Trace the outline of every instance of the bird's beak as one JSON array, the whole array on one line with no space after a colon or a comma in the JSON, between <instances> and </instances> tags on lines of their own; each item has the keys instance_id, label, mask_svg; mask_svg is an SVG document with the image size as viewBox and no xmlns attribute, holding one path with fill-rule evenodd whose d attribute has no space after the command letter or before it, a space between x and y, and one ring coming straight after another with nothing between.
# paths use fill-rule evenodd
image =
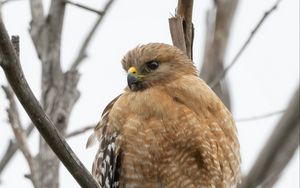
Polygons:
<instances>
[{"instance_id":1,"label":"bird's beak","mask_svg":"<svg viewBox=\"0 0 300 188\"><path fill-rule=\"evenodd\" d=\"M139 83L141 81L141 77L138 75L137 70L135 67L130 67L128 70L127 78L128 86L130 87L135 84Z\"/></svg>"}]
</instances>

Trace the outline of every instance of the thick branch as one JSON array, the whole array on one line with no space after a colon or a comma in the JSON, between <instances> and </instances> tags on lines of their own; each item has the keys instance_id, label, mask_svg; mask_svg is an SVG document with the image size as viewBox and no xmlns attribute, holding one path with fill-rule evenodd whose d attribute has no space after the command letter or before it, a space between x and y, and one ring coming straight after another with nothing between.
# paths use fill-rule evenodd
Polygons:
<instances>
[{"instance_id":1,"label":"thick branch","mask_svg":"<svg viewBox=\"0 0 300 188\"><path fill-rule=\"evenodd\" d=\"M230 36L230 30L238 2L238 0L216 0L213 8L207 12L206 37L206 41L203 61L201 70L200 77L208 83L209 83L214 79L216 75L220 74L224 69L224 59L227 47L228 40ZM220 98L229 110L231 108L230 101L229 90L226 81L213 88L214 91Z\"/></svg>"},{"instance_id":2,"label":"thick branch","mask_svg":"<svg viewBox=\"0 0 300 188\"><path fill-rule=\"evenodd\" d=\"M45 113L29 87L22 70L18 59L15 51L11 43L1 18L0 19L0 66L2 67L9 82L21 103L31 119L45 140L63 163L79 184L83 187L91 188L98 187L98 185L94 179L88 171L75 155L75 154L66 142L63 137Z\"/></svg>"},{"instance_id":3,"label":"thick branch","mask_svg":"<svg viewBox=\"0 0 300 188\"><path fill-rule=\"evenodd\" d=\"M38 175L36 163L29 149L27 139L27 133L29 130L24 131L19 115L15 101L14 96L14 94L11 88L12 87L6 86L8 87L2 86L3 89L9 102L9 108L7 108L8 118L12 129L15 136L15 142L10 142L9 147L12 147L7 149L7 151L12 153L12 154L19 148L23 154L29 166L30 170L31 173L30 178L35 188L39 187ZM19 46L19 37L13 37L12 40L12 44L16 53L18 60L19 58L20 51ZM5 158L8 160L9 162L9 158ZM2 165L5 166L5 164ZM2 169L5 167L1 168Z\"/></svg>"},{"instance_id":4,"label":"thick branch","mask_svg":"<svg viewBox=\"0 0 300 188\"><path fill-rule=\"evenodd\" d=\"M269 16L277 9L279 4L281 1L282 0L277 0L275 4L267 11L266 11L262 17L256 25L250 34L248 38L244 43L240 49L226 68L218 75L217 75L213 81L209 82L209 84L211 88L215 88L218 84L225 76L229 70L233 67L239 58L250 43L257 32L262 25Z\"/></svg>"},{"instance_id":5,"label":"thick branch","mask_svg":"<svg viewBox=\"0 0 300 188\"><path fill-rule=\"evenodd\" d=\"M30 6L32 18L30 25L30 32L33 42L38 54L39 58L43 57L42 56L42 53L46 53L41 50L45 48L46 42L44 38L45 34L44 28L45 24L44 22L45 20L43 7L42 0L30 0Z\"/></svg>"},{"instance_id":6,"label":"thick branch","mask_svg":"<svg viewBox=\"0 0 300 188\"><path fill-rule=\"evenodd\" d=\"M188 57L192 59L193 53L193 34L194 30L192 22L193 1L194 0L178 0L177 10L176 13L175 17L173 17L169 19L169 23L170 31L173 43L173 45L177 47L187 54Z\"/></svg>"},{"instance_id":7,"label":"thick branch","mask_svg":"<svg viewBox=\"0 0 300 188\"><path fill-rule=\"evenodd\" d=\"M86 37L79 51L78 55L74 61L70 69L72 71L73 71L77 70L78 66L79 66L83 59L87 57L86 52L87 49L89 44L90 44L92 38L96 32L96 31L103 19L106 14L111 6L113 4L114 0L109 0L105 6L102 12L102 15L99 16L92 28Z\"/></svg>"},{"instance_id":8,"label":"thick branch","mask_svg":"<svg viewBox=\"0 0 300 188\"><path fill-rule=\"evenodd\" d=\"M75 73L63 73L61 66L61 37L65 12L65 4L63 0L53 0L50 4L48 15L42 16L38 19L35 15L35 7L31 4L33 23L37 20L38 24L32 24L31 27L31 35L42 64L42 89L41 104L46 113L51 119L61 134L64 134L69 120L70 113L79 96L79 93L77 89L77 85L79 77L79 74ZM37 156L39 171L39 179L41 183L41 188L45 187L50 188L58 188L59 184L59 161L56 155L51 150L44 138L40 137L39 152ZM42 8L42 0L31 0L37 3L39 3Z\"/></svg>"},{"instance_id":9,"label":"thick branch","mask_svg":"<svg viewBox=\"0 0 300 188\"><path fill-rule=\"evenodd\" d=\"M0 164L0 174L1 174L16 152L19 148L16 139L11 139L3 156L1 159ZM66 135L67 140L68 139L79 135L91 130L96 126L94 125L90 125L85 127L71 132ZM34 129L34 125L32 124L30 124L26 129L25 132L27 138L30 135Z\"/></svg>"},{"instance_id":10,"label":"thick branch","mask_svg":"<svg viewBox=\"0 0 300 188\"><path fill-rule=\"evenodd\" d=\"M284 168L290 160L299 145L299 87L292 98L286 111L278 123L270 137L256 160L256 161L251 170L245 179L241 187L242 188L249 188L261 186L262 187L271 187L276 181Z\"/></svg>"}]
</instances>

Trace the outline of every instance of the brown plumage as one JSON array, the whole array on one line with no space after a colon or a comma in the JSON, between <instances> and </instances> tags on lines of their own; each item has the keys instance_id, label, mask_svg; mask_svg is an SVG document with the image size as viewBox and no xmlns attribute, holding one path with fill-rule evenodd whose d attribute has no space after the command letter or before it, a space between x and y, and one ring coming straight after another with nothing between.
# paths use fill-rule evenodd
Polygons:
<instances>
[{"instance_id":1,"label":"brown plumage","mask_svg":"<svg viewBox=\"0 0 300 188\"><path fill-rule=\"evenodd\" d=\"M105 109L100 122L95 128L93 135L89 138L88 145L92 144L93 138L97 138L100 143L99 150L95 158L92 171L93 175L102 187L133 187L166 188L180 187L185 188L224 188L235 187L240 180L240 163L239 144L235 124L231 114L215 94L197 75L196 69L190 59L178 49L170 45L155 43L139 46L127 53L122 61L123 68L128 72L128 86L123 93L112 101Z\"/></svg>"}]
</instances>

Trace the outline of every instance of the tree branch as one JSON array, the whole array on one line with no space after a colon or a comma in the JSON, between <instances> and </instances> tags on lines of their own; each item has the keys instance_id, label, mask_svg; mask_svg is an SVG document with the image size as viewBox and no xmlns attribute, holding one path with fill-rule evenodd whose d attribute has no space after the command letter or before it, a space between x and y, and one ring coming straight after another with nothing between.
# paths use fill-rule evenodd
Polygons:
<instances>
[{"instance_id":1,"label":"tree branch","mask_svg":"<svg viewBox=\"0 0 300 188\"><path fill-rule=\"evenodd\" d=\"M96 32L96 31L103 19L106 14L111 6L113 4L114 0L109 0L105 6L102 12L102 15L99 16L92 28L86 37L79 51L78 55L74 61L70 69L70 71L74 71L78 69L78 67L82 61L83 60L87 57L86 52L87 49L89 44L90 44L92 38Z\"/></svg>"},{"instance_id":2,"label":"tree branch","mask_svg":"<svg viewBox=\"0 0 300 188\"><path fill-rule=\"evenodd\" d=\"M0 174L2 173L6 166L10 161L12 157L13 157L15 153L19 148L16 140L15 139L11 139L7 147L6 151L3 156L0 162ZM96 126L94 125L91 125L87 126L71 132L66 135L67 140L68 139L79 135L91 130ZM31 124L26 128L25 133L27 138L30 134L31 134L34 129L34 125L32 124Z\"/></svg>"},{"instance_id":3,"label":"tree branch","mask_svg":"<svg viewBox=\"0 0 300 188\"><path fill-rule=\"evenodd\" d=\"M37 165L29 149L26 135L21 123L19 116L19 115L15 101L13 92L9 86L1 86L4 91L9 102L9 108L7 108L8 117L9 121L10 124L16 139L19 150L20 149L24 156L28 164L31 173L30 178L34 186L35 187L39 187L38 184L38 178L36 165Z\"/></svg>"},{"instance_id":4,"label":"tree branch","mask_svg":"<svg viewBox=\"0 0 300 188\"><path fill-rule=\"evenodd\" d=\"M1 174L16 152L19 148L16 139L11 139L9 142L8 146L5 153L1 159L0 164L0 174ZM26 128L25 132L26 136L27 137L31 134L34 129L34 125L32 124L31 124Z\"/></svg>"},{"instance_id":5,"label":"tree branch","mask_svg":"<svg viewBox=\"0 0 300 188\"><path fill-rule=\"evenodd\" d=\"M90 11L95 13L99 15L102 15L105 14L101 11L99 11L95 9L88 7L79 3L73 2L69 0L64 0L64 2L77 7Z\"/></svg>"},{"instance_id":6,"label":"tree branch","mask_svg":"<svg viewBox=\"0 0 300 188\"><path fill-rule=\"evenodd\" d=\"M12 127L15 134L16 139L14 140L10 140L8 147L0 163L0 174L10 160L11 158L18 149L20 144L24 149L21 148L21 150L25 156L26 160L27 158L28 163L32 169L32 181L34 185L38 185L38 183L36 173L36 166L34 163L32 158L26 145L27 141L26 137L32 132L33 128L33 124L30 124L26 130L26 131L23 130L15 102L13 95L13 92L12 92L10 87L6 87L2 86L3 89L10 103L10 108L7 110L10 124ZM19 39L18 37L14 37L12 41L13 46L15 50L17 56L19 59ZM28 159L26 156L29 155ZM21 143L23 143L24 141L25 145Z\"/></svg>"},{"instance_id":7,"label":"tree branch","mask_svg":"<svg viewBox=\"0 0 300 188\"><path fill-rule=\"evenodd\" d=\"M5 4L6 4L10 2L18 1L20 0L2 0L1 2L0 0L0 4L4 5Z\"/></svg>"},{"instance_id":8,"label":"tree branch","mask_svg":"<svg viewBox=\"0 0 300 188\"><path fill-rule=\"evenodd\" d=\"M224 70L224 59L230 34L230 30L236 9L237 8L238 0L216 0L214 5L211 9L207 11L206 34L205 48L204 52L203 61L200 73L200 77L205 81L209 83L219 74ZM213 88L214 92L219 96L228 109L231 109L230 93L229 92L228 84L225 80L224 82L220 83L217 87Z\"/></svg>"},{"instance_id":9,"label":"tree branch","mask_svg":"<svg viewBox=\"0 0 300 188\"><path fill-rule=\"evenodd\" d=\"M193 1L194 0L178 0L177 10L176 13L175 17L173 17L169 19L169 23L170 31L173 43L173 45L177 47L187 54L187 55L191 60L193 56L193 35L194 30L192 22Z\"/></svg>"},{"instance_id":10,"label":"tree branch","mask_svg":"<svg viewBox=\"0 0 300 188\"><path fill-rule=\"evenodd\" d=\"M42 49L44 49L46 44L46 39L45 41L44 37L46 34L44 30L45 24L45 18L44 13L42 0L30 0L30 7L32 19L30 23L30 29L29 29L32 40L36 49L38 55L40 59L42 58L42 54L45 53Z\"/></svg>"},{"instance_id":11,"label":"tree branch","mask_svg":"<svg viewBox=\"0 0 300 188\"><path fill-rule=\"evenodd\" d=\"M253 121L262 119L267 118L272 116L281 114L285 112L287 110L278 110L280 111L276 111L264 114L251 117L236 119L236 122L240 122L238 123L242 122Z\"/></svg>"},{"instance_id":12,"label":"tree branch","mask_svg":"<svg viewBox=\"0 0 300 188\"><path fill-rule=\"evenodd\" d=\"M286 111L279 121L270 137L269 138L261 152L257 158L255 163L245 179L242 184L240 188L265 187L271 187L276 181L284 168L290 160L299 145L299 86L295 93L290 101L289 105Z\"/></svg>"},{"instance_id":13,"label":"tree branch","mask_svg":"<svg viewBox=\"0 0 300 188\"><path fill-rule=\"evenodd\" d=\"M83 187L89 188L93 188L98 187L97 183L88 171L76 156L75 154L66 142L63 137L52 122L45 113L37 100L34 96L25 78L15 51L10 41L9 37L7 33L1 17L0 18L0 65L4 71L7 78L9 82L21 103L31 119L45 140L63 163L79 184Z\"/></svg>"},{"instance_id":14,"label":"tree branch","mask_svg":"<svg viewBox=\"0 0 300 188\"><path fill-rule=\"evenodd\" d=\"M255 35L259 29L265 21L278 7L281 0L277 0L275 4L267 11L266 11L262 17L256 25L250 34L248 38L244 43L233 59L225 69L218 75L217 75L213 81L209 82L209 85L211 88L215 88L218 84L225 76L227 73L235 64L244 51L252 40Z\"/></svg>"},{"instance_id":15,"label":"tree branch","mask_svg":"<svg viewBox=\"0 0 300 188\"><path fill-rule=\"evenodd\" d=\"M81 128L72 132L71 132L68 134L67 134L66 138L70 138L84 133L95 128L96 125L90 125L88 126L87 126L83 128Z\"/></svg>"}]
</instances>

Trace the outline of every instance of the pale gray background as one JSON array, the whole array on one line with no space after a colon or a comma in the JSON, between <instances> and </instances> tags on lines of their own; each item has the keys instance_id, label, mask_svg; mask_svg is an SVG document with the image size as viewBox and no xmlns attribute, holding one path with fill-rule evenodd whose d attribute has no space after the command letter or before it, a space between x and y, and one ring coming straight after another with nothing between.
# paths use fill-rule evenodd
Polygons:
<instances>
[{"instance_id":1,"label":"pale gray background","mask_svg":"<svg viewBox=\"0 0 300 188\"><path fill-rule=\"evenodd\" d=\"M103 109L108 102L121 92L126 84L126 76L120 65L121 58L127 51L137 45L152 42L158 42L171 43L168 25L168 18L173 16L177 1L173 0L153 0L149 1L135 0L119 0L112 7L93 40L89 49L89 57L80 68L82 75L79 85L81 96L71 117L69 131L97 122ZM265 23L238 62L230 71L226 77L230 79L234 118L240 118L249 117L283 109L285 108L299 81L299 0L283 0L278 9ZM21 39L21 62L26 76L36 96L40 96L40 63L37 58L28 32L30 17L29 1L22 0L7 4L3 8L3 15L8 31L11 35L19 35ZM237 11L226 57L226 62L230 61L236 53L264 12L271 7L275 0L241 0ZM270 118L237 124L241 146L242 161L242 169L245 174L253 164L255 159L274 127L280 116L278 115ZM83 38L87 33L96 18L95 14L86 11L72 6L67 7L62 47L62 57L63 67L67 68L75 57ZM29 170L22 154L18 153L14 158L1 178L2 182L0 188L25 187L32 187L31 182L23 177ZM211 5L211 0L204 0L194 2L194 21L195 29L194 62L199 67L202 57L205 26L205 12ZM275 187L282 188L299 188L299 149ZM86 150L85 145L89 133L67 140L72 148L85 165L90 169L97 147ZM1 90L0 95L0 155L2 156L8 140L13 136L11 129L7 124L5 109L7 102ZM61 188L72 187L80 187L62 165L60 178ZM101 0L80 1L94 8L101 9L105 2ZM38 144L36 131L30 139L31 149L36 153ZM20 110L24 126L28 124L29 120L25 112ZM0 75L0 84L7 84L2 69ZM45 1L45 5L49 5L49 1Z\"/></svg>"}]
</instances>

